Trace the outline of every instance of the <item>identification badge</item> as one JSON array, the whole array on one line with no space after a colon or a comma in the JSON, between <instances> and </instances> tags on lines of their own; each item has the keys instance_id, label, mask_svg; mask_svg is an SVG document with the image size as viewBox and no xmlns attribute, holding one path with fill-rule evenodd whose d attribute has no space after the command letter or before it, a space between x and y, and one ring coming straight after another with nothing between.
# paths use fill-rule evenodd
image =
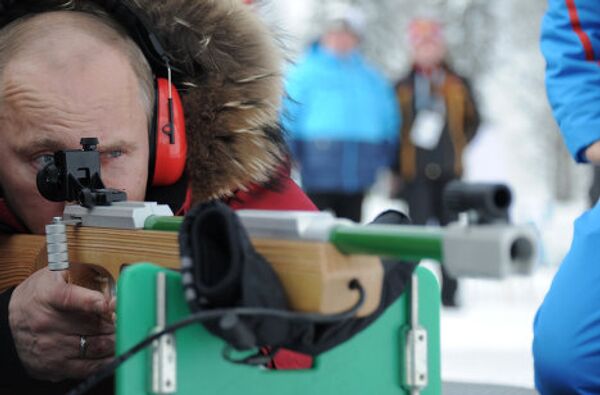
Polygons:
<instances>
[{"instance_id":1,"label":"identification badge","mask_svg":"<svg viewBox=\"0 0 600 395\"><path fill-rule=\"evenodd\" d=\"M428 110L422 110L418 112L413 124L410 137L413 144L418 147L423 149L430 150L434 149L438 145L445 125L445 120L441 113Z\"/></svg>"}]
</instances>

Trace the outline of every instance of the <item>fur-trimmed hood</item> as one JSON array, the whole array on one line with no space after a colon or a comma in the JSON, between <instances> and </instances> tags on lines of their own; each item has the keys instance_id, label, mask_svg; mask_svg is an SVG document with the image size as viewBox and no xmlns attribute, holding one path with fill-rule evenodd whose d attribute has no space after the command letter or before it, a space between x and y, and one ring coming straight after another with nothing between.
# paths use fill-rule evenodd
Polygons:
<instances>
[{"instance_id":1,"label":"fur-trimmed hood","mask_svg":"<svg viewBox=\"0 0 600 395\"><path fill-rule=\"evenodd\" d=\"M178 86L185 90L182 96L186 122L188 145L187 166L191 181L193 202L201 202L231 195L238 190L244 190L252 185L269 183L280 174L287 159L287 149L279 123L279 110L283 94L281 49L269 30L251 8L240 0L118 0L132 8L146 21L171 57L173 67L183 72L178 76ZM46 10L87 10L90 4L100 4L104 1L90 0L2 0L0 4L0 14L8 4L16 4L38 12Z\"/></svg>"},{"instance_id":2,"label":"fur-trimmed hood","mask_svg":"<svg viewBox=\"0 0 600 395\"><path fill-rule=\"evenodd\" d=\"M188 143L188 168L192 182L193 196L196 202L229 195L252 184L269 182L276 176L286 158L286 147L279 123L279 110L283 92L281 51L272 34L250 7L237 0L127 0L140 9L146 12L155 30L174 59L175 65L183 69L188 78L183 84L189 89L182 97L185 109Z\"/></svg>"}]
</instances>

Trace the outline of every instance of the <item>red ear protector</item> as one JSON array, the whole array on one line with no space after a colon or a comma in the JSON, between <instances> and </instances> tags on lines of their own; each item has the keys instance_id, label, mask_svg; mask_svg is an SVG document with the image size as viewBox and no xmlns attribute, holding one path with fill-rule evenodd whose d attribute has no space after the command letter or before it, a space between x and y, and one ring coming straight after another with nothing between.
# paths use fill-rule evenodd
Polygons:
<instances>
[{"instance_id":1,"label":"red ear protector","mask_svg":"<svg viewBox=\"0 0 600 395\"><path fill-rule=\"evenodd\" d=\"M149 131L150 147L149 174L150 186L165 186L173 184L180 179L185 169L187 149L183 108L179 94L172 82L164 78L156 78L156 104L154 118Z\"/></svg>"}]
</instances>

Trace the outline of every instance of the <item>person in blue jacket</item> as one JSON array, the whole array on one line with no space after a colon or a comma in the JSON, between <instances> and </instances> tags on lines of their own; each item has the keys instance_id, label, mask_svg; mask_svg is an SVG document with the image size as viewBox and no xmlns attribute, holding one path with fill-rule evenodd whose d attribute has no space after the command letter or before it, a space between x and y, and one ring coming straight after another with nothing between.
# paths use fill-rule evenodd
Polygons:
<instances>
[{"instance_id":1,"label":"person in blue jacket","mask_svg":"<svg viewBox=\"0 0 600 395\"><path fill-rule=\"evenodd\" d=\"M600 388L600 242L600 210L598 205L576 221L573 244L554 279L550 289L535 318L533 349L536 387L541 394L600 394Z\"/></svg>"},{"instance_id":2,"label":"person in blue jacket","mask_svg":"<svg viewBox=\"0 0 600 395\"><path fill-rule=\"evenodd\" d=\"M393 87L375 68L368 64L358 50L361 33L364 28L364 19L357 9L348 7L330 18L325 32L318 41L310 46L304 55L287 75L287 99L284 104L283 125L289 132L292 155L300 171L303 188L320 210L330 209L338 216L360 221L362 204L365 193L374 183L378 168L390 168L398 148L398 129L401 122Z\"/></svg>"},{"instance_id":3,"label":"person in blue jacket","mask_svg":"<svg viewBox=\"0 0 600 395\"><path fill-rule=\"evenodd\" d=\"M541 48L547 62L546 83L548 96L568 149L578 162L588 162L600 163L600 8L597 2L592 0L549 0L549 5L542 25Z\"/></svg>"},{"instance_id":4,"label":"person in blue jacket","mask_svg":"<svg viewBox=\"0 0 600 395\"><path fill-rule=\"evenodd\" d=\"M561 265L545 298L535 318L533 350L536 387L541 394L600 394L600 205L596 205L576 221L573 241L570 251ZM555 115L570 152L578 162L600 163L600 3L590 0L551 0L543 22L541 46L547 61L547 91Z\"/></svg>"}]
</instances>

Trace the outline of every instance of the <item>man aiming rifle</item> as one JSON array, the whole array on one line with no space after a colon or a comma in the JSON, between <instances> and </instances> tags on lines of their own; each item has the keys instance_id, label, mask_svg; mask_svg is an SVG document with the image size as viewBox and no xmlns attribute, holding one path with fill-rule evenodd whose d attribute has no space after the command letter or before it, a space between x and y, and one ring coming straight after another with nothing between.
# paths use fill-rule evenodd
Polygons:
<instances>
[{"instance_id":1,"label":"man aiming rifle","mask_svg":"<svg viewBox=\"0 0 600 395\"><path fill-rule=\"evenodd\" d=\"M246 6L237 0L205 1L198 0L176 1L1 1L0 7L0 116L2 120L0 154L3 163L0 169L1 202L0 221L5 232L41 233L53 217L62 215L64 204L45 201L36 189L36 173L50 160L54 151L78 148L81 137L98 136L104 182L108 187L125 190L130 200L152 200L170 204L174 212L183 212L193 203L220 197L234 208L314 209L313 205L287 176L285 147L277 119L277 109L282 95L279 74L279 53L267 31ZM114 351L114 298L66 282L66 277L41 269L18 286L0 293L0 362L2 386L12 386L25 394L43 389L59 391L46 383L83 378L107 363Z\"/></svg>"}]
</instances>

